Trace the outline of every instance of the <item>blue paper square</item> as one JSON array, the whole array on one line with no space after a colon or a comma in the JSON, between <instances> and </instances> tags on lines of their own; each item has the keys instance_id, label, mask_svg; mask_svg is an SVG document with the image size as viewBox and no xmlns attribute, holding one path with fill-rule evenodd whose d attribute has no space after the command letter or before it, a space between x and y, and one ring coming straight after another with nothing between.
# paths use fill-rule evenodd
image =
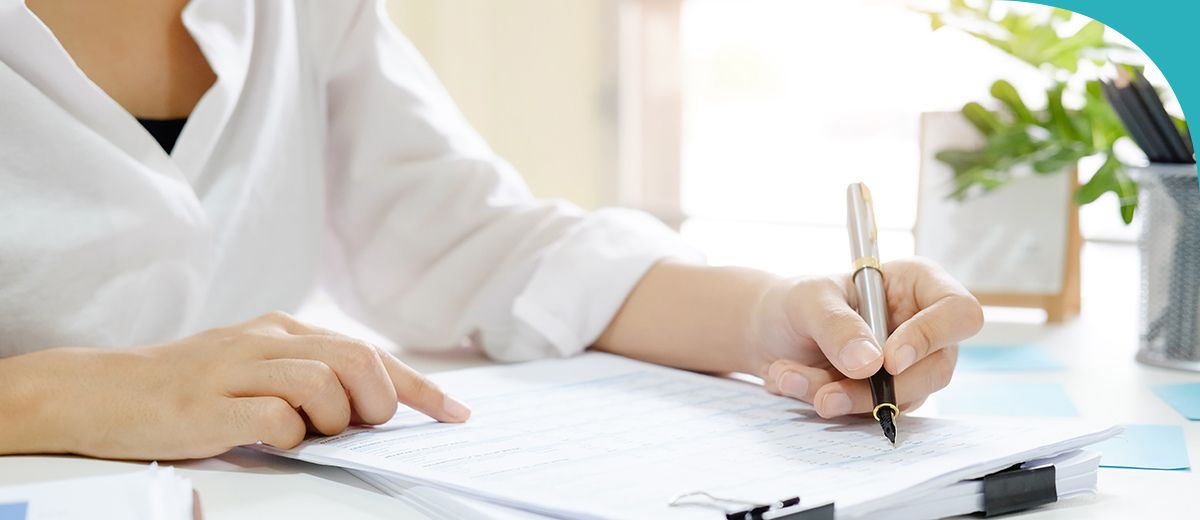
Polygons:
<instances>
[{"instance_id":1,"label":"blue paper square","mask_svg":"<svg viewBox=\"0 0 1200 520\"><path fill-rule=\"evenodd\" d=\"M1062 385L1053 382L1005 381L974 380L976 381L956 381L936 395L938 410L942 415L1030 416L1045 417L1077 416L1078 412Z\"/></svg>"},{"instance_id":2,"label":"blue paper square","mask_svg":"<svg viewBox=\"0 0 1200 520\"><path fill-rule=\"evenodd\" d=\"M1100 465L1104 467L1115 468L1174 470L1188 469L1190 466L1183 429L1176 425L1162 425L1139 424L1124 426L1124 431L1118 436L1088 447L1102 453Z\"/></svg>"},{"instance_id":3,"label":"blue paper square","mask_svg":"<svg viewBox=\"0 0 1200 520\"><path fill-rule=\"evenodd\" d=\"M1153 387L1153 391L1168 404L1189 420L1200 420L1200 383L1187 383L1183 384L1160 385Z\"/></svg>"},{"instance_id":4,"label":"blue paper square","mask_svg":"<svg viewBox=\"0 0 1200 520\"><path fill-rule=\"evenodd\" d=\"M15 503L6 503L0 504L0 520L25 520L27 517L28 502L17 502Z\"/></svg>"},{"instance_id":5,"label":"blue paper square","mask_svg":"<svg viewBox=\"0 0 1200 520\"><path fill-rule=\"evenodd\" d=\"M1025 372L1030 371L1052 371L1065 369L1064 365L1041 348L1031 345L1004 346L984 345L962 345L959 350L958 360L956 369L960 371L976 371L980 372L1005 371Z\"/></svg>"}]
</instances>

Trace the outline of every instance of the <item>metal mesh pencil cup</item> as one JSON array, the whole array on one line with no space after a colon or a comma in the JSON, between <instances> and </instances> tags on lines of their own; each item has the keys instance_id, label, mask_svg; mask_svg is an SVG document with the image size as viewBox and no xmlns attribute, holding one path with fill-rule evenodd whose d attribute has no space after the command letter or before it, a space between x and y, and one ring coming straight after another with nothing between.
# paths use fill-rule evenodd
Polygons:
<instances>
[{"instance_id":1,"label":"metal mesh pencil cup","mask_svg":"<svg viewBox=\"0 0 1200 520\"><path fill-rule=\"evenodd\" d=\"M1197 183L1196 164L1184 165L1153 164L1147 167L1130 169L1139 189L1139 211L1144 216L1139 244L1141 262L1141 280L1140 343L1137 360L1146 364L1169 368L1200 371L1200 188Z\"/></svg>"}]
</instances>

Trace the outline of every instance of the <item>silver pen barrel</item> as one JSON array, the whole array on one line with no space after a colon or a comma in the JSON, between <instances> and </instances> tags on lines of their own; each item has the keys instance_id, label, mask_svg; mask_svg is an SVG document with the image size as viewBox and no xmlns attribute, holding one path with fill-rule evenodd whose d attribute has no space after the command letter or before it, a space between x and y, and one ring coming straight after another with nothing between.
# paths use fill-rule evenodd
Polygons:
<instances>
[{"instance_id":1,"label":"silver pen barrel","mask_svg":"<svg viewBox=\"0 0 1200 520\"><path fill-rule=\"evenodd\" d=\"M878 344L882 347L888 335L886 304L877 243L877 229L869 190L861 183L854 183L847 188L848 227L855 285L857 289L858 303L858 312L870 327Z\"/></svg>"},{"instance_id":2,"label":"silver pen barrel","mask_svg":"<svg viewBox=\"0 0 1200 520\"><path fill-rule=\"evenodd\" d=\"M853 280L857 294L857 309L859 314L869 326L878 345L882 348L888 336L887 307L881 266L878 258L877 231L870 193L863 183L850 184L847 191L848 228L853 266ZM895 445L896 431L894 420L899 413L892 375L881 369L868 380L872 395L874 407L872 415L880 424L886 437Z\"/></svg>"}]
</instances>

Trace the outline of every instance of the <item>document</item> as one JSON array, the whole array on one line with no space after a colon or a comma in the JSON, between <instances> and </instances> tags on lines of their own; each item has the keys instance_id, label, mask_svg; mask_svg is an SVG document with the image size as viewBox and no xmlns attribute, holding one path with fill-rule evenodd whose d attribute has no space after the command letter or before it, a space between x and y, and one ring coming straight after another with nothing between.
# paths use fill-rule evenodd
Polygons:
<instances>
[{"instance_id":1,"label":"document","mask_svg":"<svg viewBox=\"0 0 1200 520\"><path fill-rule=\"evenodd\" d=\"M384 426L352 429L338 436L309 439L294 450L262 449L293 458L377 473L544 515L595 518L711 518L718 512L701 506L669 507L674 496L697 492L757 505L794 497L814 506L834 502L840 518L864 515L1021 462L1061 454L1116 434L1120 429L1067 420L962 421L901 417L898 444L893 449L870 418L821 419L804 403L772 395L751 383L676 370L600 353L589 353L575 358L471 369L432 375L435 382L473 407L473 417L465 424L442 424L405 409Z\"/></svg>"}]
</instances>

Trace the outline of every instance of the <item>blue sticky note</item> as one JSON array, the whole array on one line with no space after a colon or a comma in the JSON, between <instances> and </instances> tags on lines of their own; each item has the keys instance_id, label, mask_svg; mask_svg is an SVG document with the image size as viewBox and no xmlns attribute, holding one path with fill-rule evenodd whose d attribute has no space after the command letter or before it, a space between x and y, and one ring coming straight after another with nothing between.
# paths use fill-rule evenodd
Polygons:
<instances>
[{"instance_id":1,"label":"blue sticky note","mask_svg":"<svg viewBox=\"0 0 1200 520\"><path fill-rule=\"evenodd\" d=\"M962 371L1047 371L1062 370L1065 366L1039 347L1031 345L1009 346L975 345L962 345L959 350L958 360L956 369Z\"/></svg>"},{"instance_id":2,"label":"blue sticky note","mask_svg":"<svg viewBox=\"0 0 1200 520\"><path fill-rule=\"evenodd\" d=\"M1061 384L1050 382L962 380L952 382L950 386L936 394L938 409L941 414L948 415L1025 416L1050 417L1071 416L1079 415L1076 408Z\"/></svg>"},{"instance_id":3,"label":"blue sticky note","mask_svg":"<svg viewBox=\"0 0 1200 520\"><path fill-rule=\"evenodd\" d=\"M1190 466L1183 429L1177 425L1165 425L1138 424L1124 426L1124 431L1118 436L1087 447L1102 454L1100 466L1114 468L1170 470L1188 469Z\"/></svg>"},{"instance_id":4,"label":"blue sticky note","mask_svg":"<svg viewBox=\"0 0 1200 520\"><path fill-rule=\"evenodd\" d=\"M1168 404L1189 420L1200 420L1200 383L1187 383L1183 384L1161 385L1153 387L1153 391Z\"/></svg>"},{"instance_id":5,"label":"blue sticky note","mask_svg":"<svg viewBox=\"0 0 1200 520\"><path fill-rule=\"evenodd\" d=\"M17 502L15 503L0 503L0 520L25 520L27 516L28 502Z\"/></svg>"}]
</instances>

